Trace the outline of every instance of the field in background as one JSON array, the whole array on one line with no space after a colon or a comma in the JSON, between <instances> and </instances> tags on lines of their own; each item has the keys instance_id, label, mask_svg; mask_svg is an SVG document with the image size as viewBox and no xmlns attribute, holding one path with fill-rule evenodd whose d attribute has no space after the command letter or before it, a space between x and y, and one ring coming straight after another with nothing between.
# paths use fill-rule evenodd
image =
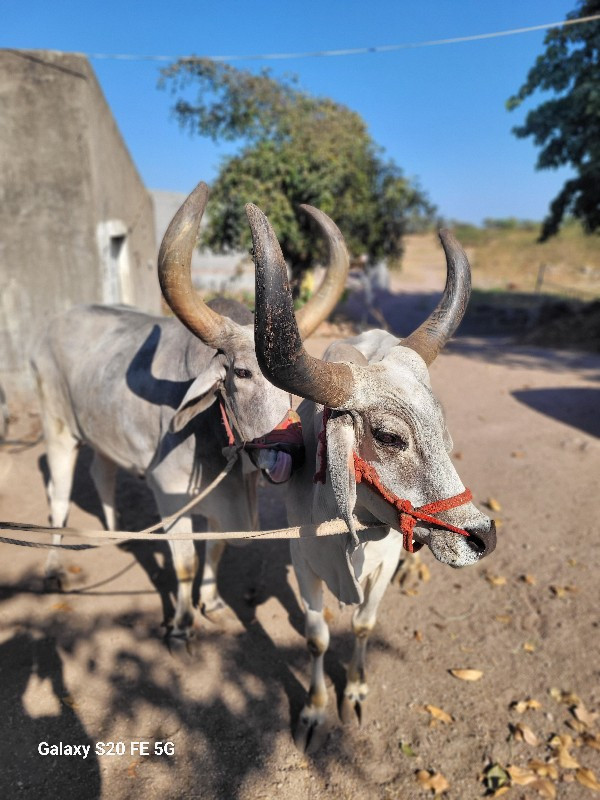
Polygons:
<instances>
[{"instance_id":1,"label":"field in background","mask_svg":"<svg viewBox=\"0 0 600 800\"><path fill-rule=\"evenodd\" d=\"M539 224L506 221L504 228L500 221L497 226L478 228L468 225L456 225L454 229L456 236L468 252L472 266L474 287L482 289L506 289L523 292L541 291L545 293L583 299L592 299L600 295L600 237L596 235L586 236L577 222L566 224L559 235L542 244L536 242L539 231Z\"/></svg>"}]
</instances>

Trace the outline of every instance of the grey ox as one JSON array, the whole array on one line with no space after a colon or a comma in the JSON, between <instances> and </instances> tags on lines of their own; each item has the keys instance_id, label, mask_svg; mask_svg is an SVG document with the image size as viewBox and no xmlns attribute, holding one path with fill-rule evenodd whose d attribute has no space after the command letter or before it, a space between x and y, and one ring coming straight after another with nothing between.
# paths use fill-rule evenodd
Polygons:
<instances>
[{"instance_id":1,"label":"grey ox","mask_svg":"<svg viewBox=\"0 0 600 800\"><path fill-rule=\"evenodd\" d=\"M403 544L410 551L426 543L436 559L455 568L475 563L495 549L495 524L474 506L449 457L452 444L439 403L432 392L428 368L461 321L470 293L470 270L464 251L447 230L440 234L447 261L447 281L441 301L427 320L408 337L401 340L384 331L375 329L330 346L322 360L311 357L304 348L294 315L281 249L266 217L252 204L246 207L253 235L256 272L255 344L258 362L265 376L276 386L305 398L299 408L307 456L303 467L292 476L287 489L288 524L299 525L343 518L349 533L333 536L295 539L291 544L292 559L306 613L306 635L312 659L312 674L308 698L297 725L296 742L300 748L317 747L325 731L327 692L324 677L324 658L330 636L323 614L323 581L342 603L359 604L351 620L356 644L348 669L341 711L343 718L359 716L368 691L365 669L366 641L375 623L378 606L399 562ZM368 526L358 536L356 518Z\"/></svg>"},{"instance_id":2,"label":"grey ox","mask_svg":"<svg viewBox=\"0 0 600 800\"><path fill-rule=\"evenodd\" d=\"M292 454L286 444L278 444L276 426L286 418L290 404L288 393L271 385L262 375L255 356L252 313L238 302L221 300L209 308L192 289L190 269L191 257L208 194L208 187L201 182L182 205L165 234L159 256L159 277L164 295L176 317L154 317L126 307L80 306L54 318L37 347L32 360L41 397L43 426L50 477L48 489L52 526L66 525L78 446L83 442L93 449L92 477L99 493L107 527L115 530L114 492L117 466L147 478L162 518L173 514L220 473L227 462L223 450L229 444L222 415L226 415L238 443L248 443L271 432L267 449L245 451L224 480L192 512L205 516L210 530L256 530L258 465L277 482L289 477ZM326 238L330 261L321 287L302 312L299 324L302 336L308 336L331 311L345 286L348 264L342 237L333 222L315 208L304 206ZM193 631L192 584L198 568L193 541L171 543L178 584L177 601L171 634L188 639ZM216 573L225 542L208 542L199 600L207 616L224 606L217 590ZM52 588L60 586L63 575L58 550L51 550L46 564L46 580ZM191 531L191 517L188 513L171 527L172 532ZM53 544L60 544L61 535L54 535Z\"/></svg>"}]
</instances>

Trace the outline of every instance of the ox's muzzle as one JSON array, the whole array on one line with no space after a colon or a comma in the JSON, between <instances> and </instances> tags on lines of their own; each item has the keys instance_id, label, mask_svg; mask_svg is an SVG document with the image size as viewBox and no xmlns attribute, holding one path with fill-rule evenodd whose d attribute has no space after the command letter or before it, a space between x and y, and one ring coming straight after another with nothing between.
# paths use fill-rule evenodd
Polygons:
<instances>
[{"instance_id":1,"label":"ox's muzzle","mask_svg":"<svg viewBox=\"0 0 600 800\"><path fill-rule=\"evenodd\" d=\"M271 483L280 484L290 479L292 472L304 464L305 453L301 422L299 417L291 408L284 420L269 433L246 444L245 448L248 452L252 461L262 472Z\"/></svg>"},{"instance_id":2,"label":"ox's muzzle","mask_svg":"<svg viewBox=\"0 0 600 800\"><path fill-rule=\"evenodd\" d=\"M496 547L496 529L494 520L486 520L487 524L465 527L466 536L443 530L428 530L419 529L415 531L417 540L427 544L437 560L450 566L458 568L474 564L491 553Z\"/></svg>"},{"instance_id":3,"label":"ox's muzzle","mask_svg":"<svg viewBox=\"0 0 600 800\"><path fill-rule=\"evenodd\" d=\"M480 559L488 555L493 552L496 546L496 528L494 520L490 520L490 525L488 529L476 528L465 528L469 535L466 541L467 546L476 553Z\"/></svg>"}]
</instances>

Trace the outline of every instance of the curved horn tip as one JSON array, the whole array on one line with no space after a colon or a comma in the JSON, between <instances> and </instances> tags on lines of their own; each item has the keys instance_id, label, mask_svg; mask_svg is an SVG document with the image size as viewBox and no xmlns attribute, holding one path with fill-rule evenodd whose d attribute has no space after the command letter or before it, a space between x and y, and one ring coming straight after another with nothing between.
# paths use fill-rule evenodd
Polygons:
<instances>
[{"instance_id":1,"label":"curved horn tip","mask_svg":"<svg viewBox=\"0 0 600 800\"><path fill-rule=\"evenodd\" d=\"M256 220L260 220L265 217L265 215L258 206L252 203L247 203L245 206L245 212L248 219L250 223Z\"/></svg>"},{"instance_id":2,"label":"curved horn tip","mask_svg":"<svg viewBox=\"0 0 600 800\"><path fill-rule=\"evenodd\" d=\"M446 245L462 247L458 241L452 230L446 228L438 230L438 235L443 246L445 247Z\"/></svg>"},{"instance_id":3,"label":"curved horn tip","mask_svg":"<svg viewBox=\"0 0 600 800\"><path fill-rule=\"evenodd\" d=\"M184 202L182 207L193 207L195 209L199 207L203 208L207 201L210 191L208 186L204 181L200 181L190 193Z\"/></svg>"}]
</instances>

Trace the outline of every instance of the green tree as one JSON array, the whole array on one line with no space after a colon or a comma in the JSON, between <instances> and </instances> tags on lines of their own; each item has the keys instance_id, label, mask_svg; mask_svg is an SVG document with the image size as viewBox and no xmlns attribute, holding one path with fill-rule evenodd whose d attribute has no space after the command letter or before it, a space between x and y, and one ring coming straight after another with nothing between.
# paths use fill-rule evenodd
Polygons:
<instances>
[{"instance_id":1,"label":"green tree","mask_svg":"<svg viewBox=\"0 0 600 800\"><path fill-rule=\"evenodd\" d=\"M361 115L330 99L314 97L299 89L294 79L275 80L267 70L257 75L206 59L183 59L163 70L162 84L169 84L178 97L174 110L181 125L196 133L218 140L240 141L240 151L223 159L218 177L212 186L209 223L203 242L214 250L246 248L251 242L244 210L245 202L255 202L269 216L296 278L322 256L321 243L305 217L297 212L297 205L308 202L331 216L344 233L351 255L367 254L371 261L381 258L398 259L402 252L402 238L406 230L433 216L434 208L416 182L407 179L395 163L383 159L381 149L372 141ZM191 102L183 96L192 85L197 89L196 102Z\"/></svg>"},{"instance_id":2,"label":"green tree","mask_svg":"<svg viewBox=\"0 0 600 800\"><path fill-rule=\"evenodd\" d=\"M512 130L519 138L532 136L535 144L541 148L536 167L542 169L571 165L577 176L568 180L551 203L549 213L543 223L539 240L544 241L557 232L566 215L571 214L581 220L585 230L589 233L600 230L600 19L584 23L565 26L550 30L545 37L545 50L528 73L527 79L516 95L510 98L506 104L510 111L539 90L553 92L555 96L528 112L524 124ZM580 0L577 9L567 15L568 21L600 14L600 0Z\"/></svg>"}]
</instances>

